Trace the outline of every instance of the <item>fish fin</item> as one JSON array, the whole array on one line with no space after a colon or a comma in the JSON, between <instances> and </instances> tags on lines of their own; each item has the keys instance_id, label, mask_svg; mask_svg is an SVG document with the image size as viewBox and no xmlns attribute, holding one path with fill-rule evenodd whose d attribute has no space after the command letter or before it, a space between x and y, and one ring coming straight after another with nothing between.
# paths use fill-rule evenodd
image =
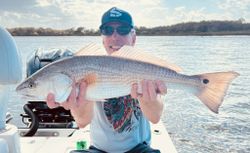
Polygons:
<instances>
[{"instance_id":1,"label":"fish fin","mask_svg":"<svg viewBox=\"0 0 250 153\"><path fill-rule=\"evenodd\" d=\"M178 66L174 64L170 63L165 60L159 58L146 53L140 49L136 48L132 46L123 46L120 50L111 54L111 56L115 56L125 58L136 60L144 62L150 63L164 67L165 67L174 71L179 72L183 70Z\"/></svg>"},{"instance_id":2,"label":"fish fin","mask_svg":"<svg viewBox=\"0 0 250 153\"><path fill-rule=\"evenodd\" d=\"M107 54L104 48L100 45L98 45L94 43L91 43L89 44L78 51L73 55L77 56L92 55L105 55Z\"/></svg>"},{"instance_id":3,"label":"fish fin","mask_svg":"<svg viewBox=\"0 0 250 153\"><path fill-rule=\"evenodd\" d=\"M84 78L84 79L88 85L93 84L96 82L97 78L97 74L95 73L91 73L87 74Z\"/></svg>"},{"instance_id":4,"label":"fish fin","mask_svg":"<svg viewBox=\"0 0 250 153\"><path fill-rule=\"evenodd\" d=\"M197 94L195 94L209 109L215 113L218 113L218 109L221 104L222 104L224 96L225 96L230 83L231 83L233 79L237 77L239 74L236 72L230 71L228 72L224 72L208 73L199 75L195 75L199 77L200 77L203 85L202 86Z\"/></svg>"}]
</instances>

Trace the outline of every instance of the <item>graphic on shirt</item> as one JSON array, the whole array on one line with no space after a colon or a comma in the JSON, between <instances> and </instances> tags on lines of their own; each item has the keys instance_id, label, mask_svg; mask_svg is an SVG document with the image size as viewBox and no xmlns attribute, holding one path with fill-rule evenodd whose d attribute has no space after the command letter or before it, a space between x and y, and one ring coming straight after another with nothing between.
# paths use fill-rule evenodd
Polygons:
<instances>
[{"instance_id":1,"label":"graphic on shirt","mask_svg":"<svg viewBox=\"0 0 250 153\"><path fill-rule=\"evenodd\" d=\"M106 116L108 120L112 125L115 131L119 132L120 133L124 131L130 131L133 127L133 123L136 122L132 120L132 116L134 115L135 119L138 121L141 114L141 111L139 106L139 102L135 99L131 98L131 96L129 95L127 96L116 98L108 99L108 101L104 103L104 109Z\"/></svg>"}]
</instances>

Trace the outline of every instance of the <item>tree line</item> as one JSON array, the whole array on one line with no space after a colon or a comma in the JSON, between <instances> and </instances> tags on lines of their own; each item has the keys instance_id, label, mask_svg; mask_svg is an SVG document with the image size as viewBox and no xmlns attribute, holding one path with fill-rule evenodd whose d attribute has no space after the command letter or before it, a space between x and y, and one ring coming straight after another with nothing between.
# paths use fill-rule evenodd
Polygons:
<instances>
[{"instance_id":1,"label":"tree line","mask_svg":"<svg viewBox=\"0 0 250 153\"><path fill-rule=\"evenodd\" d=\"M245 23L243 18L235 21L211 21L191 22L181 23L169 26L160 26L151 28L143 27L135 27L137 35L146 36L152 36L185 35L250 35L250 23ZM14 36L96 36L100 35L100 34L99 30L89 29L87 29L83 27L73 28L62 30L58 30L50 28L39 28L29 27L26 27L22 28L12 28L7 30Z\"/></svg>"}]
</instances>

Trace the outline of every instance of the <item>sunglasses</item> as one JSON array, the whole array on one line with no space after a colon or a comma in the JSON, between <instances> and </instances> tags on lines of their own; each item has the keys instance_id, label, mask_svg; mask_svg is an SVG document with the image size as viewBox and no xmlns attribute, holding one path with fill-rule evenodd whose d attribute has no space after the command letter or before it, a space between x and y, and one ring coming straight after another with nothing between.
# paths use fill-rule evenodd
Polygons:
<instances>
[{"instance_id":1,"label":"sunglasses","mask_svg":"<svg viewBox=\"0 0 250 153\"><path fill-rule=\"evenodd\" d=\"M115 28L116 27L108 26L103 26L100 30L101 34L107 36L111 36L114 32L115 31L120 35L124 36L125 35L129 34L131 31L132 27L131 26L127 26L121 25L123 26L119 26Z\"/></svg>"}]
</instances>

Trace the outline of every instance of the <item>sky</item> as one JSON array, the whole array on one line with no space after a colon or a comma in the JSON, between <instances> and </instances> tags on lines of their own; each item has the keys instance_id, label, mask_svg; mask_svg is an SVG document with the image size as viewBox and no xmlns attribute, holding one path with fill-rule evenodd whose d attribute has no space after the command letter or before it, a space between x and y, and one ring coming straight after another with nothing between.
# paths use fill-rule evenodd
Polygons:
<instances>
[{"instance_id":1,"label":"sky","mask_svg":"<svg viewBox=\"0 0 250 153\"><path fill-rule=\"evenodd\" d=\"M98 29L101 19L102 14L109 9L114 6L127 11L132 15L134 22L137 27L143 26L148 27L164 26L193 21L216 20L236 20L243 18L246 22L250 22L250 0L112 0L114 1L108 0L0 0L0 25L7 28L20 27L37 27L60 29L66 29L80 27L84 27L87 29Z\"/></svg>"}]
</instances>

